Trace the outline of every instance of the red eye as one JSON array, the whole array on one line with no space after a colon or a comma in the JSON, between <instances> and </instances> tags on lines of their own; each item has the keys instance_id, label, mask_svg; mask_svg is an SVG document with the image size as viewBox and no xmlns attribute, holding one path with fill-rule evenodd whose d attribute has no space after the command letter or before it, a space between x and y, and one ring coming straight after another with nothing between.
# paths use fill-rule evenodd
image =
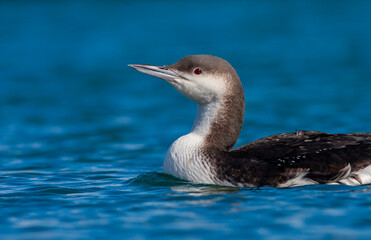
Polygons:
<instances>
[{"instance_id":1,"label":"red eye","mask_svg":"<svg viewBox=\"0 0 371 240\"><path fill-rule=\"evenodd\" d=\"M194 73L198 75L202 73L202 70L200 68L196 68L194 71Z\"/></svg>"}]
</instances>

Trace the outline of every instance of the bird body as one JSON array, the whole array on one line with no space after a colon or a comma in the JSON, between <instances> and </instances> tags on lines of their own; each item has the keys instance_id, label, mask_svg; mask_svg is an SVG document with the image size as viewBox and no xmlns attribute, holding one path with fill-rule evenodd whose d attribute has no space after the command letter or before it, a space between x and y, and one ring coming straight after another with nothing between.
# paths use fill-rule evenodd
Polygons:
<instances>
[{"instance_id":1,"label":"bird body","mask_svg":"<svg viewBox=\"0 0 371 240\"><path fill-rule=\"evenodd\" d=\"M226 61L218 57L207 55L191 55L183 58L175 64L164 66L158 66L135 64L129 65L138 71L164 79L186 96L199 104L196 118L190 133L179 138L170 147L164 160L163 171L176 177L198 183L245 187L258 187L262 186L287 187L314 184L338 184L357 185L371 183L371 133L339 134L330 134L313 131L298 131L294 133L279 134L263 138L238 148L232 149L238 138L242 127L244 114L244 94L241 82L234 68Z\"/></svg>"}]
</instances>

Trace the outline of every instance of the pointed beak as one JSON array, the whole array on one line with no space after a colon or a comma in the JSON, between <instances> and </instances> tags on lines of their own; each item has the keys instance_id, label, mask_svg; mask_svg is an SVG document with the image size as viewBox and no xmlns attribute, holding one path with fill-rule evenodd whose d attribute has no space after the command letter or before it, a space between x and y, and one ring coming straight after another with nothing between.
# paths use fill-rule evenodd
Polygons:
<instances>
[{"instance_id":1,"label":"pointed beak","mask_svg":"<svg viewBox=\"0 0 371 240\"><path fill-rule=\"evenodd\" d=\"M127 66L131 67L136 70L143 73L156 77L166 80L168 82L174 82L176 78L177 79L182 78L181 76L174 72L168 69L166 69L166 66L142 65L144 64L130 64Z\"/></svg>"}]
</instances>

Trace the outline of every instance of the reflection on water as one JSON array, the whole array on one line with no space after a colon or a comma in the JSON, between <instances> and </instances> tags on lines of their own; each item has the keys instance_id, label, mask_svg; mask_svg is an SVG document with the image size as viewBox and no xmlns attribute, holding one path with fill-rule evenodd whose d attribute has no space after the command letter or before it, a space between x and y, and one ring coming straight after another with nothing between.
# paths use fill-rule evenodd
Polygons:
<instances>
[{"instance_id":1,"label":"reflection on water","mask_svg":"<svg viewBox=\"0 0 371 240\"><path fill-rule=\"evenodd\" d=\"M193 186L189 186L183 185L184 186L179 186L171 187L171 190L175 192L182 193L186 193L192 196L214 195L225 194L229 194L236 193L240 191L240 189L235 187L213 186L201 186L197 187Z\"/></svg>"}]
</instances>

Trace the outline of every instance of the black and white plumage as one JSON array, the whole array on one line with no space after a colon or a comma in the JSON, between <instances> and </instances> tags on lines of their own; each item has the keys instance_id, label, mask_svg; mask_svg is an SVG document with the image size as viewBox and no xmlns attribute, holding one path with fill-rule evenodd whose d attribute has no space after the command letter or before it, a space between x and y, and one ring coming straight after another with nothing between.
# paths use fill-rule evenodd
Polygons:
<instances>
[{"instance_id":1,"label":"black and white plumage","mask_svg":"<svg viewBox=\"0 0 371 240\"><path fill-rule=\"evenodd\" d=\"M262 186L285 187L313 184L337 184L358 185L371 183L371 133L339 134L330 134L313 131L299 131L294 133L280 134L266 137L232 150L240 134L244 115L244 92L238 76L233 67L226 61L218 57L207 55L191 55L183 58L175 64L164 66L133 64L129 66L141 72L164 79L186 96L198 103L198 112L192 129L190 133L177 139L170 147L164 161L164 172L180 178L199 183L246 187L257 187Z\"/></svg>"}]
</instances>

